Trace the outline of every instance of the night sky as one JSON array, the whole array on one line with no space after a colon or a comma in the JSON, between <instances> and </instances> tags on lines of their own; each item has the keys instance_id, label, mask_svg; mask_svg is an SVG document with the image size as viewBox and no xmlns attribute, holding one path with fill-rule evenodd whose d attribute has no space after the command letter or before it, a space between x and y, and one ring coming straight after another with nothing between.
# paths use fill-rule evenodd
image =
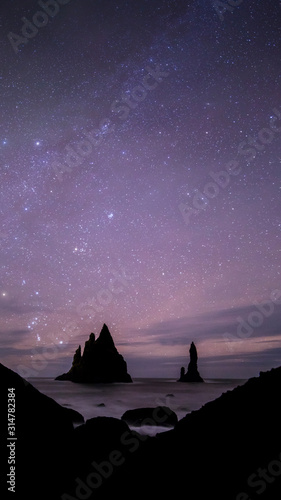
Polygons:
<instances>
[{"instance_id":1,"label":"night sky","mask_svg":"<svg viewBox=\"0 0 281 500\"><path fill-rule=\"evenodd\" d=\"M119 351L125 357L131 377L178 377L181 365L187 365L189 345L193 340L198 348L200 374L206 378L245 378L281 364L281 183L281 75L280 64L281 4L276 0L231 0L230 5L208 0L188 1L166 0L64 0L59 3L31 0L2 0L0 10L1 33L0 102L1 203L0 362L26 376L55 376L70 368L74 350L86 341L91 331L98 334L104 322L108 325Z\"/></svg>"}]
</instances>

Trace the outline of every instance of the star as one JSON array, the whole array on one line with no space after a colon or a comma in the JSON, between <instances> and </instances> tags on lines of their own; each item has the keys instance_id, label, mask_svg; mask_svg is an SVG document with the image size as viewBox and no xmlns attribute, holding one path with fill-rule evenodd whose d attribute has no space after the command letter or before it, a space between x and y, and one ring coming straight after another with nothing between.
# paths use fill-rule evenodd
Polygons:
<instances>
[{"instance_id":1,"label":"star","mask_svg":"<svg viewBox=\"0 0 281 500\"><path fill-rule=\"evenodd\" d=\"M174 377L188 335L194 333L201 348L207 376L231 378L265 369L278 358L281 340L276 333L277 315L265 320L259 331L242 342L236 359L228 363L223 335L236 317L244 317L254 304L268 301L272 291L280 289L280 165L281 105L276 98L280 72L276 57L281 50L276 1L261 2L258 9L242 7L224 11L222 24L211 2L206 12L191 3L166 1L144 2L115 2L112 10L103 2L78 2L61 7L61 18L29 38L29 21L23 30L27 36L21 38L20 24L21 0L3 0L3 24L19 34L21 42L17 55L8 36L2 45L0 139L2 173L0 242L2 273L1 299L3 321L2 342L10 342L7 331L16 331L14 356L7 356L7 365L22 356L22 364L29 363L28 354L37 344L36 333L47 346L55 331L55 342L68 356L66 332L82 344L91 329L97 332L102 321L112 322L117 337L140 377L147 374ZM267 353L260 342L259 357L256 353L255 337L268 338L271 332L276 340ZM60 370L54 358L42 372L43 377ZM45 24L35 11L21 14L37 24ZM135 351L129 342L137 331L143 345ZM100 19L106 22L106 36L101 36ZM148 352L157 353L159 365ZM163 364L164 356L170 356L170 363Z\"/></svg>"}]
</instances>

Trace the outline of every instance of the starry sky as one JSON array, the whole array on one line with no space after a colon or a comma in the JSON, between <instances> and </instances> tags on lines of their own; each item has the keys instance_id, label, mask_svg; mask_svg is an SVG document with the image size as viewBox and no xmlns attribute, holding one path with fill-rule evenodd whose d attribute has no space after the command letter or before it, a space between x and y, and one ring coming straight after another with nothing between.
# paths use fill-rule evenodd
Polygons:
<instances>
[{"instance_id":1,"label":"starry sky","mask_svg":"<svg viewBox=\"0 0 281 500\"><path fill-rule=\"evenodd\" d=\"M108 324L119 352L125 357L131 377L178 377L181 365L187 366L189 345L193 340L198 348L200 374L206 378L245 378L281 364L281 216L280 205L281 149L280 38L281 4L276 0L243 0L221 3L210 0L185 1L173 0L85 0L37 1L1 0L0 135L1 201L0 362L27 377L53 377L69 369L75 348L86 341L91 331L98 334L104 322Z\"/></svg>"}]
</instances>

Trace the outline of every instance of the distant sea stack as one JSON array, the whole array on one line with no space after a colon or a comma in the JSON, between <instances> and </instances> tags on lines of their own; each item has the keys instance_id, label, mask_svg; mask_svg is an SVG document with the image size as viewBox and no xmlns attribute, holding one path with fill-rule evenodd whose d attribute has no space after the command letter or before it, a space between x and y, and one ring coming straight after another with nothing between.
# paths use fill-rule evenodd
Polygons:
<instances>
[{"instance_id":1,"label":"distant sea stack","mask_svg":"<svg viewBox=\"0 0 281 500\"><path fill-rule=\"evenodd\" d=\"M198 357L197 350L195 345L192 341L189 352L190 354L190 361L188 367L187 373L185 373L185 369L183 366L181 369L180 378L177 382L204 382L204 381L201 377L198 371L197 365Z\"/></svg>"},{"instance_id":2,"label":"distant sea stack","mask_svg":"<svg viewBox=\"0 0 281 500\"><path fill-rule=\"evenodd\" d=\"M67 380L78 383L112 383L116 382L131 383L132 379L127 370L127 365L122 355L118 353L108 327L104 324L99 336L96 340L95 334L91 333L88 341L86 341L83 354L81 354L81 347L80 344L74 355L72 366L68 372L59 376L54 380Z\"/></svg>"}]
</instances>

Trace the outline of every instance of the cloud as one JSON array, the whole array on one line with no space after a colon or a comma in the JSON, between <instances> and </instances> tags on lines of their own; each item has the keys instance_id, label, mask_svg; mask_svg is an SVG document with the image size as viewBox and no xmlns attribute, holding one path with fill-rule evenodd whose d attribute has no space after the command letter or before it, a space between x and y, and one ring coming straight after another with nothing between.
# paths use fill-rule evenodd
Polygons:
<instances>
[{"instance_id":1,"label":"cloud","mask_svg":"<svg viewBox=\"0 0 281 500\"><path fill-rule=\"evenodd\" d=\"M273 348L265 349L262 351L252 352L248 352L236 354L235 353L231 354L212 356L205 357L203 356L200 357L200 362L205 363L219 363L223 361L234 362L238 361L242 363L246 363L258 360L272 359L276 359L281 365L281 347L277 348Z\"/></svg>"},{"instance_id":2,"label":"cloud","mask_svg":"<svg viewBox=\"0 0 281 500\"><path fill-rule=\"evenodd\" d=\"M38 312L51 312L51 308L42 307L42 305L36 304L29 304L21 303L18 298L13 297L9 298L4 299L0 300L0 314L5 315L10 315L12 314L17 315L21 315L29 313Z\"/></svg>"},{"instance_id":3,"label":"cloud","mask_svg":"<svg viewBox=\"0 0 281 500\"><path fill-rule=\"evenodd\" d=\"M212 339L225 342L223 335L229 333L241 339L238 335L238 328L241 323L240 317L246 322L251 321L259 316L255 313L259 313L262 322L259 326L251 327L252 332L251 335L252 338L277 336L281 334L281 305L275 304L271 315L267 317L260 312L255 305L250 305L216 311L201 315L190 317L184 317L175 319L171 319L161 322L156 323L144 329L135 331L135 334L142 337L143 343L147 343L151 344L156 343L163 345L187 345L192 341L196 341Z\"/></svg>"},{"instance_id":4,"label":"cloud","mask_svg":"<svg viewBox=\"0 0 281 500\"><path fill-rule=\"evenodd\" d=\"M227 375L227 376L235 378L248 378L252 376L258 376L260 371L267 371L275 367L281 366L281 347L277 348L271 348L258 352L239 353L239 355L232 354L219 356L203 357L200 358L200 371L204 376L223 378Z\"/></svg>"},{"instance_id":5,"label":"cloud","mask_svg":"<svg viewBox=\"0 0 281 500\"><path fill-rule=\"evenodd\" d=\"M181 366L187 366L189 360L188 353L190 343L194 341L199 347L199 367L201 375L206 378L211 377L248 378L248 376L256 376L260 370L266 370L281 364L281 305L275 304L271 315L263 318L262 324L253 330L250 337L244 339L237 336L238 317L246 321L254 311L259 311L253 304L247 306L225 309L191 317L172 318L161 322L157 322L146 328L127 331L129 337L132 341L123 340L115 342L117 347L128 363L128 368L132 376L158 376L177 377ZM30 367L32 350L27 348L29 337L31 332L27 329L16 328L9 331L0 330L0 343L2 359L10 358L9 363L15 368L20 362ZM60 374L70 368L74 351L78 347L71 342L67 345L60 346L58 352L54 357L50 356L46 370L42 370L42 376ZM237 337L237 341L230 344L235 350L228 350L226 340L223 336L228 333ZM35 347L39 354L44 352L44 345Z\"/></svg>"},{"instance_id":6,"label":"cloud","mask_svg":"<svg viewBox=\"0 0 281 500\"><path fill-rule=\"evenodd\" d=\"M0 331L0 342L1 352L3 348L3 347L15 345L29 335L30 335L30 330L26 329L13 329L15 330Z\"/></svg>"},{"instance_id":7,"label":"cloud","mask_svg":"<svg viewBox=\"0 0 281 500\"><path fill-rule=\"evenodd\" d=\"M30 354L30 349L26 348L17 347L21 341L26 340L30 334L30 330L22 329L15 329L8 331L0 331L0 342L1 358L5 365L5 358L12 357L18 357L18 358L26 356Z\"/></svg>"}]
</instances>

